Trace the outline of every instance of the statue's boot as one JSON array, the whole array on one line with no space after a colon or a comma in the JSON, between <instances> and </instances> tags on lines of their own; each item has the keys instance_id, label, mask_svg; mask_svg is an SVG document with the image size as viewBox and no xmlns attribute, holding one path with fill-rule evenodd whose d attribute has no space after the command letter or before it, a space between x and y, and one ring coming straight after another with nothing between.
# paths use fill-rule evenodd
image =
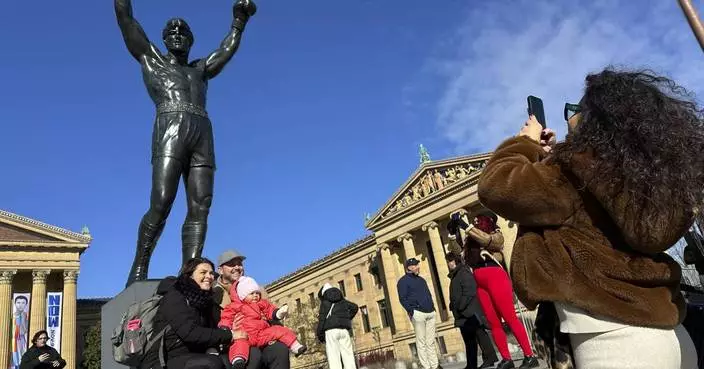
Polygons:
<instances>
[{"instance_id":1,"label":"statue's boot","mask_svg":"<svg viewBox=\"0 0 704 369\"><path fill-rule=\"evenodd\" d=\"M190 259L196 257L200 257L202 252L206 236L207 226L207 222L193 221L186 220L182 227L182 267Z\"/></svg>"},{"instance_id":2,"label":"statue's boot","mask_svg":"<svg viewBox=\"0 0 704 369\"><path fill-rule=\"evenodd\" d=\"M154 225L142 220L139 227L137 245L135 256L128 279L126 286L127 287L136 281L146 280L148 276L148 269L152 253L161 234L165 226L165 222L162 222L158 225Z\"/></svg>"}]
</instances>

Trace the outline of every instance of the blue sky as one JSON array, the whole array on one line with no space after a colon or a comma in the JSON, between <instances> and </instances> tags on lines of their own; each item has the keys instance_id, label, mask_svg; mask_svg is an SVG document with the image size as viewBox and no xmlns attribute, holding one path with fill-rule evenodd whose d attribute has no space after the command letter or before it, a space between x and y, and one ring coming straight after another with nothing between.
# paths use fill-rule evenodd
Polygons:
<instances>
[{"instance_id":1,"label":"blue sky","mask_svg":"<svg viewBox=\"0 0 704 369\"><path fill-rule=\"evenodd\" d=\"M485 2L446 0L439 2L387 0L323 1L260 0L259 11L248 26L238 54L222 74L210 83L208 109L214 126L217 163L215 193L204 255L215 259L220 252L233 246L248 256L247 272L264 284L365 235L363 213L374 213L418 166L418 144L426 145L433 159L492 150L503 138L516 132L525 118L525 97L530 94L544 97L549 125L563 135L562 106L565 100L579 101L584 75L610 64L652 67L700 93L704 80L701 52L675 1L499 1ZM122 290L134 253L137 225L148 204L153 107L145 91L138 66L126 50L118 30L110 1L9 2L0 16L0 30L5 37L0 67L4 72L3 104L5 181L0 182L0 208L76 231L88 224L95 241L82 257L79 296L111 296ZM158 46L164 20L177 15L187 19L196 36L192 57L202 56L216 47L230 26L232 1L133 0L135 15ZM186 209L182 189L153 258L150 277L162 277L176 272L180 262L180 228Z\"/></svg>"}]
</instances>

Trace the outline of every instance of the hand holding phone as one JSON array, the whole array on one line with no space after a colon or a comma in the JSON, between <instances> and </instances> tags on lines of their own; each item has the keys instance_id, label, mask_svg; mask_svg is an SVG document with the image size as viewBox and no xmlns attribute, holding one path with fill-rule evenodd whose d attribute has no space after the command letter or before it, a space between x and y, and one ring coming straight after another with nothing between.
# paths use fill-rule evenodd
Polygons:
<instances>
[{"instance_id":1,"label":"hand holding phone","mask_svg":"<svg viewBox=\"0 0 704 369\"><path fill-rule=\"evenodd\" d=\"M528 114L536 117L536 119L541 125L544 130L547 126L546 125L545 113L544 112L543 103L541 99L537 97L531 95L527 97L528 110Z\"/></svg>"}]
</instances>

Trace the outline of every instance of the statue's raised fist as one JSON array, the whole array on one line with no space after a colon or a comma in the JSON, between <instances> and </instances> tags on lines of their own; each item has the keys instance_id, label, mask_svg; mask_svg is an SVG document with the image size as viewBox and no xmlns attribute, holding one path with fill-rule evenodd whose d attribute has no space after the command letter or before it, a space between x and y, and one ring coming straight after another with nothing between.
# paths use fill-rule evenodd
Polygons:
<instances>
[{"instance_id":1,"label":"statue's raised fist","mask_svg":"<svg viewBox=\"0 0 704 369\"><path fill-rule=\"evenodd\" d=\"M243 18L241 17L247 18L253 16L256 12L257 8L255 4L252 0L237 0L234 6L233 11L235 18Z\"/></svg>"}]
</instances>

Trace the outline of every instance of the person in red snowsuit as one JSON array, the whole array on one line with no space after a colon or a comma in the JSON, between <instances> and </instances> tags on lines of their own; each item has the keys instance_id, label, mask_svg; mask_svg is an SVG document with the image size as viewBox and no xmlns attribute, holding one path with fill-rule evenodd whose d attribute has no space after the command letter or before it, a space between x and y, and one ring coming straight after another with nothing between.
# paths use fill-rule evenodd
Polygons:
<instances>
[{"instance_id":1,"label":"person in red snowsuit","mask_svg":"<svg viewBox=\"0 0 704 369\"><path fill-rule=\"evenodd\" d=\"M276 325L271 325L268 321L274 318L282 319L288 315L288 305L278 308L267 300L261 298L260 288L254 279L243 275L232 287L230 291L231 303L224 308L221 314L221 319L218 326L225 329L233 329L234 317L240 313L243 317L239 327L249 335L247 339L236 339L230 347L228 358L233 365L233 369L244 369L249 355L250 346L264 347L273 341L279 341L286 345L297 356L305 352L306 346L301 344L297 339L296 333L287 327Z\"/></svg>"}]
</instances>

